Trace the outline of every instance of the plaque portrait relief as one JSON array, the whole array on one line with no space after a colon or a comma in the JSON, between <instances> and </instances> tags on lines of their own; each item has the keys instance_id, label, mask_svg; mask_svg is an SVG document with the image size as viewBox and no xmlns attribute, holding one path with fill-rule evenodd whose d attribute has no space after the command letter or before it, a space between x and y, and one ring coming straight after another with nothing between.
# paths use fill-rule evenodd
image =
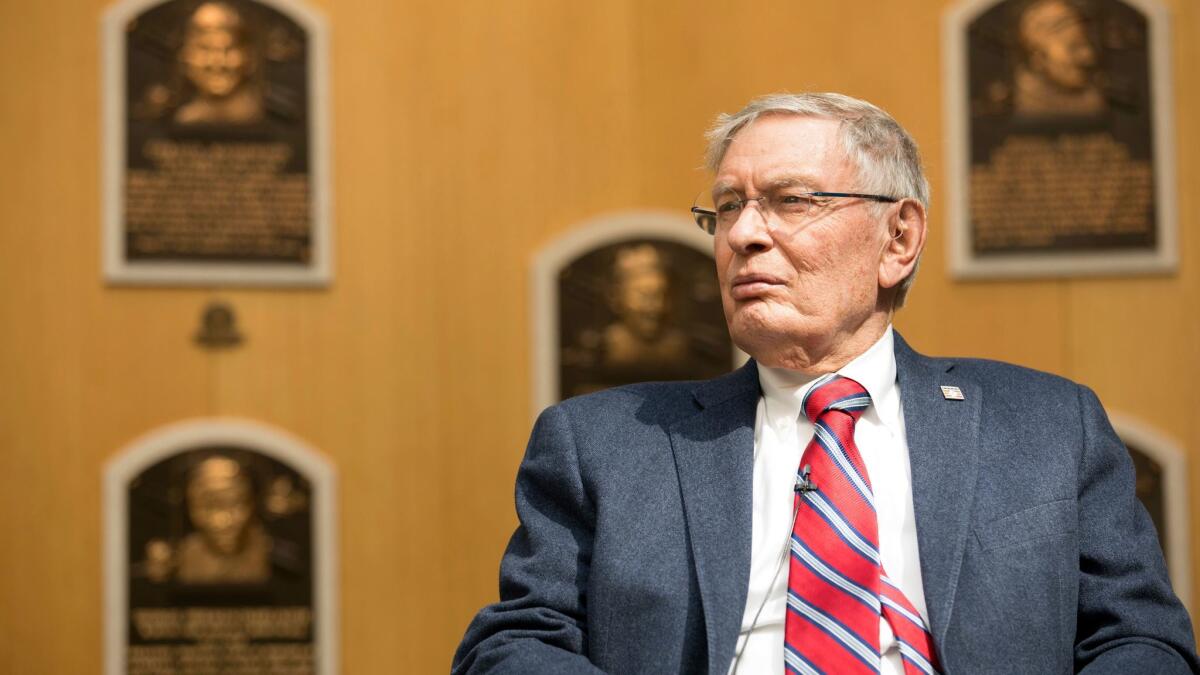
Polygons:
<instances>
[{"instance_id":1,"label":"plaque portrait relief","mask_svg":"<svg viewBox=\"0 0 1200 675\"><path fill-rule=\"evenodd\" d=\"M711 240L697 230L697 237L689 236L696 226L685 219L653 213L604 217L576 230L544 250L535 267L535 304L541 338L534 357L540 371L537 409L566 398L634 382L710 378L729 372L736 364L736 354L726 328L711 250Z\"/></svg>"},{"instance_id":2,"label":"plaque portrait relief","mask_svg":"<svg viewBox=\"0 0 1200 675\"><path fill-rule=\"evenodd\" d=\"M210 673L245 674L270 672L291 674L332 672L334 591L332 587L331 472L318 456L265 428L250 425L193 423L154 435L113 462L106 477L106 531L108 591L108 674Z\"/></svg>"},{"instance_id":3,"label":"plaque portrait relief","mask_svg":"<svg viewBox=\"0 0 1200 675\"><path fill-rule=\"evenodd\" d=\"M256 486L251 466L265 461L244 451L209 449L193 451L173 460L174 466L160 468L175 475L166 478L150 474L154 467L140 475L131 489L131 517L150 511L140 507L141 502L159 502L166 494L173 518L165 537L149 537L144 544L146 580L155 585L176 581L183 585L224 584L264 584L272 579L274 566L294 572L296 577L306 582L311 560L307 524L302 516L296 537L277 546L265 527L268 522L276 529L286 523L285 517L306 515L309 488L304 480L278 463L257 473L271 473L270 488L279 494L270 495ZM300 586L294 595L307 604L311 589ZM148 524L145 528L131 526L131 533L154 527Z\"/></svg>"},{"instance_id":4,"label":"plaque portrait relief","mask_svg":"<svg viewBox=\"0 0 1200 675\"><path fill-rule=\"evenodd\" d=\"M951 129L948 193L952 224L951 269L960 276L1043 276L1171 271L1176 261L1174 186L1167 52L1168 20L1158 0L965 0L947 14L947 114Z\"/></svg>"},{"instance_id":5,"label":"plaque portrait relief","mask_svg":"<svg viewBox=\"0 0 1200 675\"><path fill-rule=\"evenodd\" d=\"M128 0L113 7L105 18L105 270L110 282L197 284L322 284L329 280L328 168L324 28L318 17L294 0L168 0L164 2Z\"/></svg>"}]
</instances>

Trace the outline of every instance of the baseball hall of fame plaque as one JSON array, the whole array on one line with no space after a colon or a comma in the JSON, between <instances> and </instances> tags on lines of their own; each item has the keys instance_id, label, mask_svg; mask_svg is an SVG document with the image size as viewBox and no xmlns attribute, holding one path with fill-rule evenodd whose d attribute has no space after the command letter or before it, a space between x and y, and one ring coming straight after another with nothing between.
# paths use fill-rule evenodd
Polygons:
<instances>
[{"instance_id":1,"label":"baseball hall of fame plaque","mask_svg":"<svg viewBox=\"0 0 1200 675\"><path fill-rule=\"evenodd\" d=\"M1167 14L1159 0L964 0L945 16L946 112L950 128L948 188L952 239L949 251L952 272L962 277L1099 275L1172 272L1177 260Z\"/></svg>"},{"instance_id":2,"label":"baseball hall of fame plaque","mask_svg":"<svg viewBox=\"0 0 1200 675\"><path fill-rule=\"evenodd\" d=\"M577 229L545 249L535 265L534 285L537 344L534 355L537 372L536 410L560 400L614 386L643 381L711 378L729 372L738 360L726 328L711 250L712 241L688 219L656 213L634 213L599 219Z\"/></svg>"},{"instance_id":3,"label":"baseball hall of fame plaque","mask_svg":"<svg viewBox=\"0 0 1200 675\"><path fill-rule=\"evenodd\" d=\"M115 283L226 285L323 285L330 281L329 164L327 134L326 38L323 20L295 0L126 0L108 10L103 23L104 103L104 259L106 279Z\"/></svg>"},{"instance_id":4,"label":"baseball hall of fame plaque","mask_svg":"<svg viewBox=\"0 0 1200 675\"><path fill-rule=\"evenodd\" d=\"M245 422L196 421L170 427L136 442L109 464L105 483L106 609L106 674L140 675L221 673L228 675L333 673L336 664L333 625L336 609L334 597L333 474L327 463L297 440L266 427Z\"/></svg>"}]
</instances>

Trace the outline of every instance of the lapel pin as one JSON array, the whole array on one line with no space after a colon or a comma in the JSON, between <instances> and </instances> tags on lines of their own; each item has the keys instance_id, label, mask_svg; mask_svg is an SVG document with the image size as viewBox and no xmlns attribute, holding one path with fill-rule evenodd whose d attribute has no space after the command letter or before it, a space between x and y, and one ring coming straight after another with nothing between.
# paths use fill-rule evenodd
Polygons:
<instances>
[{"instance_id":1,"label":"lapel pin","mask_svg":"<svg viewBox=\"0 0 1200 675\"><path fill-rule=\"evenodd\" d=\"M949 400L956 400L960 401L965 400L962 390L958 387L941 385L940 388L944 399Z\"/></svg>"}]
</instances>

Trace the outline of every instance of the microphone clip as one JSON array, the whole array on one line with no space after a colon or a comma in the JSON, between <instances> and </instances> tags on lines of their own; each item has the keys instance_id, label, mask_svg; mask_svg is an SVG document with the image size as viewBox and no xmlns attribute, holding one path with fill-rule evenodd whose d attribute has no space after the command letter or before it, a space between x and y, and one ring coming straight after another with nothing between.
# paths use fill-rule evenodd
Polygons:
<instances>
[{"instance_id":1,"label":"microphone clip","mask_svg":"<svg viewBox=\"0 0 1200 675\"><path fill-rule=\"evenodd\" d=\"M810 465L805 465L802 469L799 476L797 477L794 489L797 494L804 494L817 491L817 485L810 479L811 469Z\"/></svg>"}]
</instances>

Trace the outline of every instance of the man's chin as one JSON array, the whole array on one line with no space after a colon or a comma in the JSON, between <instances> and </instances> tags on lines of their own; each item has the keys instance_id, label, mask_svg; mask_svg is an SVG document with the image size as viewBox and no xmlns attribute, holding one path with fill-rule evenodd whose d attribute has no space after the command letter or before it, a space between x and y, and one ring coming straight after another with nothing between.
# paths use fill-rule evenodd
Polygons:
<instances>
[{"instance_id":1,"label":"man's chin","mask_svg":"<svg viewBox=\"0 0 1200 675\"><path fill-rule=\"evenodd\" d=\"M758 306L740 307L734 314L729 324L730 335L735 345L764 365L775 365L775 361L787 361L798 349L804 352L819 351L824 343L823 336L827 333L816 326L818 322L794 313L780 313L777 306L773 308L767 303L757 303Z\"/></svg>"},{"instance_id":2,"label":"man's chin","mask_svg":"<svg viewBox=\"0 0 1200 675\"><path fill-rule=\"evenodd\" d=\"M760 361L769 354L779 349L792 341L791 335L768 316L758 313L744 313L738 312L729 326L731 338L737 347Z\"/></svg>"},{"instance_id":3,"label":"man's chin","mask_svg":"<svg viewBox=\"0 0 1200 675\"><path fill-rule=\"evenodd\" d=\"M736 302L730 322L730 333L744 332L749 337L756 335L777 336L786 332L784 322L785 317L781 316L779 305L764 299L758 298L750 300Z\"/></svg>"}]
</instances>

